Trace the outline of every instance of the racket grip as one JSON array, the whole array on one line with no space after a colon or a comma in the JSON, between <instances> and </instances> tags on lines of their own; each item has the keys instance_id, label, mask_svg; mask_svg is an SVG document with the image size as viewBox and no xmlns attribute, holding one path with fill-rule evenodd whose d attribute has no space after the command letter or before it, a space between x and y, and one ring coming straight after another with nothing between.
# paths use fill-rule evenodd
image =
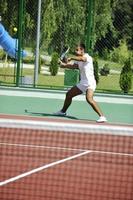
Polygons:
<instances>
[{"instance_id":1,"label":"racket grip","mask_svg":"<svg viewBox=\"0 0 133 200\"><path fill-rule=\"evenodd\" d=\"M67 62L67 57L66 56L62 59L61 60L62 62L67 63L68 61Z\"/></svg>"}]
</instances>

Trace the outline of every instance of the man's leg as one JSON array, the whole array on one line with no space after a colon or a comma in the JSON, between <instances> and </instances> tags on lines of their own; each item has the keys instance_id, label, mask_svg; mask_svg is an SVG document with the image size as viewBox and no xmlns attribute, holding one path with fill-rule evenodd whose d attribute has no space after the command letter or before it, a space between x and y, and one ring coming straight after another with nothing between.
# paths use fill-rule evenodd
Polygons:
<instances>
[{"instance_id":1,"label":"man's leg","mask_svg":"<svg viewBox=\"0 0 133 200\"><path fill-rule=\"evenodd\" d=\"M71 88L66 94L66 96L63 107L61 110L61 112L65 113L70 105L71 105L72 101L72 98L83 93L82 92L77 86L75 86Z\"/></svg>"},{"instance_id":2,"label":"man's leg","mask_svg":"<svg viewBox=\"0 0 133 200\"><path fill-rule=\"evenodd\" d=\"M95 112L100 116L104 116L102 112L93 98L94 93L92 89L88 89L86 92L86 98L87 102L91 105Z\"/></svg>"}]
</instances>

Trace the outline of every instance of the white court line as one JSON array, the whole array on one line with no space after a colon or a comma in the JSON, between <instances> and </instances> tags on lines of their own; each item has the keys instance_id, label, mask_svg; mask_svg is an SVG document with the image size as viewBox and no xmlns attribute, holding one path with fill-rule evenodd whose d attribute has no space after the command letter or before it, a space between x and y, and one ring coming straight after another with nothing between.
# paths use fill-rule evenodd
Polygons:
<instances>
[{"instance_id":1,"label":"white court line","mask_svg":"<svg viewBox=\"0 0 133 200\"><path fill-rule=\"evenodd\" d=\"M33 148L48 149L53 150L57 150L72 151L87 151L89 150L81 149L72 148L58 147L49 146L37 145L23 144L9 143L4 143L0 142L0 145L11 146L22 147Z\"/></svg>"},{"instance_id":2,"label":"white court line","mask_svg":"<svg viewBox=\"0 0 133 200\"><path fill-rule=\"evenodd\" d=\"M85 152L90 151L92 153L107 154L116 155L125 156L129 156L133 157L133 154L125 153L121 152L117 152L101 151L93 150L85 149L81 149L69 148L65 147L67 148L63 147L65 148L61 147L53 147L49 146L37 145L33 145L25 144L27 145L23 144L17 144L13 143L15 144L9 143L0 143L0 145L11 146L19 147L32 148L40 148L54 150L58 150L73 151L80 151L84 152L87 151Z\"/></svg>"},{"instance_id":3,"label":"white court line","mask_svg":"<svg viewBox=\"0 0 133 200\"><path fill-rule=\"evenodd\" d=\"M124 153L114 152L102 151L98 151L94 150L94 152L92 149L92 153L106 154L114 155L121 156L126 156L133 157L133 154Z\"/></svg>"},{"instance_id":4,"label":"white court line","mask_svg":"<svg viewBox=\"0 0 133 200\"><path fill-rule=\"evenodd\" d=\"M48 92L44 91L46 92L29 91L17 91L11 90L13 91L7 90L9 91L4 90L0 90L0 95L9 96L25 97L36 98L54 99L57 99L64 100L65 96L65 93L52 93ZM95 95L94 99L99 102L111 103L120 104L131 104L132 106L133 102L133 98L132 97L128 97L126 99L124 95L124 97L120 96L113 97L111 95L107 97L108 96L101 96ZM77 101L85 101L85 95L81 95L77 97L75 97L73 98Z\"/></svg>"},{"instance_id":5,"label":"white court line","mask_svg":"<svg viewBox=\"0 0 133 200\"><path fill-rule=\"evenodd\" d=\"M15 181L28 176L35 173L39 172L45 169L47 169L56 165L58 165L67 161L69 161L82 156L87 154L91 153L90 149L89 151L87 151L74 155L64 159L53 162L49 164L45 165L42 166L29 171L21 174L17 176L10 178L4 181L0 182L0 186L3 186L7 184Z\"/></svg>"}]
</instances>

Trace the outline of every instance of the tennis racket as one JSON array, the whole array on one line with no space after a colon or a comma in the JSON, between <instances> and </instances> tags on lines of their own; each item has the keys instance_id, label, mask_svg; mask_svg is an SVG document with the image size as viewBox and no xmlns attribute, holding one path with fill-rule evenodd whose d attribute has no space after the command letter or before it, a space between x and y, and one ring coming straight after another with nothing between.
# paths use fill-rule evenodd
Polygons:
<instances>
[{"instance_id":1,"label":"tennis racket","mask_svg":"<svg viewBox=\"0 0 133 200\"><path fill-rule=\"evenodd\" d=\"M62 54L61 53L60 59L62 62L67 63L67 54L69 51L70 47L66 47L68 48L65 48Z\"/></svg>"}]
</instances>

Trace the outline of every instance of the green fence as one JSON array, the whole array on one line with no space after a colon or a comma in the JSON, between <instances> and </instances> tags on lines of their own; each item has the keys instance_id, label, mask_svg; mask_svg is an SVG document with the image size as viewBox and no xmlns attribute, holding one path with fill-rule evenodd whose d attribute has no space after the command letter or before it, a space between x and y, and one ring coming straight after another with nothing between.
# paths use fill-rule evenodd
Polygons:
<instances>
[{"instance_id":1,"label":"green fence","mask_svg":"<svg viewBox=\"0 0 133 200\"><path fill-rule=\"evenodd\" d=\"M58 66L58 73L54 76L51 75L50 70L51 61L53 53L57 52L59 56L62 52L65 46L70 46L69 56L73 54L76 45L80 40L86 43L88 52L98 61L99 81L97 90L104 92L105 91L121 92L119 83L120 75L125 60L130 57L133 64L132 55L133 46L132 39L132 1L130 0L125 1L121 0L106 0L102 1L98 0L85 0L87 1L75 0L66 1L64 0L58 1L52 0L48 1L40 0L36 1L30 0L23 0L19 1L15 0L2 0L0 7L2 20L1 22L12 37L16 37L20 40L21 38L20 48L25 49L28 55L24 58L20 58L19 61L11 58L0 47L0 85L9 85L22 87L49 88L64 88L69 87L78 81L77 71L65 71ZM101 70L109 71L109 74L102 75ZM133 88L129 91L133 94ZM14 31L17 26L18 32Z\"/></svg>"}]
</instances>

